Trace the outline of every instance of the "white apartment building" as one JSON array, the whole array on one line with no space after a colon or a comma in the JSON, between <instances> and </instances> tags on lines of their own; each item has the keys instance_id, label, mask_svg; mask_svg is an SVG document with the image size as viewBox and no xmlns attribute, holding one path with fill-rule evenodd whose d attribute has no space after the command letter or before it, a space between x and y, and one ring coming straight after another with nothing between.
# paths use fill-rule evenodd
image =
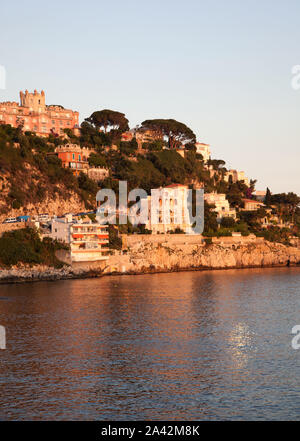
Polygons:
<instances>
[{"instance_id":1,"label":"white apartment building","mask_svg":"<svg viewBox=\"0 0 300 441\"><path fill-rule=\"evenodd\" d=\"M108 257L109 247L108 249L109 238L107 226L94 223L90 220L82 220L74 221L72 215L68 215L63 218L54 218L51 223L51 237L58 240L66 243L70 245L70 254L72 262L88 262L106 260L110 257Z\"/></svg>"},{"instance_id":2,"label":"white apartment building","mask_svg":"<svg viewBox=\"0 0 300 441\"><path fill-rule=\"evenodd\" d=\"M203 156L203 160L206 162L210 159L211 155L210 145L203 143L197 142L195 143L196 149L196 153L198 153L202 155Z\"/></svg>"},{"instance_id":3,"label":"white apartment building","mask_svg":"<svg viewBox=\"0 0 300 441\"><path fill-rule=\"evenodd\" d=\"M166 233L180 229L187 233L191 231L191 224L186 215L185 204L187 200L187 195L188 185L172 184L168 186L157 190L161 190L161 196L158 201L158 206L154 204L154 202L149 195L148 198L148 221L145 226L147 229L152 231L152 234L161 234ZM170 216L164 217L164 216L167 212ZM152 210L156 210L155 214Z\"/></svg>"}]
</instances>

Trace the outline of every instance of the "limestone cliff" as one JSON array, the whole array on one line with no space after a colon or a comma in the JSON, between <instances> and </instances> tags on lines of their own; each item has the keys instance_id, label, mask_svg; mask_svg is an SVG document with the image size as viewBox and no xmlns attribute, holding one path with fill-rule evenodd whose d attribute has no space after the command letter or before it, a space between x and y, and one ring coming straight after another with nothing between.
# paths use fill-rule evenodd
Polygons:
<instances>
[{"instance_id":1,"label":"limestone cliff","mask_svg":"<svg viewBox=\"0 0 300 441\"><path fill-rule=\"evenodd\" d=\"M114 256L112 256L109 263L111 271L126 272L172 271L187 269L216 269L271 266L281 266L286 265L289 260L291 264L300 264L300 249L295 247L288 247L281 244L258 240L251 243L239 244L235 243L226 245L216 244L207 245L199 244L176 244L148 243L140 242L129 248L127 254L118 253Z\"/></svg>"},{"instance_id":2,"label":"limestone cliff","mask_svg":"<svg viewBox=\"0 0 300 441\"><path fill-rule=\"evenodd\" d=\"M60 194L50 194L45 197L41 202L33 203L28 203L18 209L9 208L8 207L4 213L0 214L0 222L3 222L4 219L8 217L14 217L24 215L35 215L45 213L49 214L51 216L57 215L58 216L62 215L66 213L76 213L86 211L85 204L75 192L68 192L64 197Z\"/></svg>"},{"instance_id":3,"label":"limestone cliff","mask_svg":"<svg viewBox=\"0 0 300 441\"><path fill-rule=\"evenodd\" d=\"M78 212L85 211L85 203L78 193L72 186L68 186L63 182L57 183L53 183L49 177L41 173L37 168L25 163L23 168L18 170L14 173L10 173L0 174L0 189L1 193L0 200L0 224L6 217L14 217L22 215L35 215L41 213L47 213L50 215L61 215L68 212ZM16 208L11 202L19 198L21 202Z\"/></svg>"}]
</instances>

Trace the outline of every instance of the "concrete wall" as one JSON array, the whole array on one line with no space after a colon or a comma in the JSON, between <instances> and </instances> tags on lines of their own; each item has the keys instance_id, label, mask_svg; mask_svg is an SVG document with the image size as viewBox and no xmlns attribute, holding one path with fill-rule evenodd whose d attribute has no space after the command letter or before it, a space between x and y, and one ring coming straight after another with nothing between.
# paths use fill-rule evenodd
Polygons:
<instances>
[{"instance_id":1,"label":"concrete wall","mask_svg":"<svg viewBox=\"0 0 300 441\"><path fill-rule=\"evenodd\" d=\"M265 242L263 237L257 237L253 234L248 235L250 236L239 236L235 237L229 236L218 237L220 238L214 237L212 239L212 243L218 244L222 244L226 245L226 244L230 245L235 244L242 244L257 243L261 243Z\"/></svg>"},{"instance_id":2,"label":"concrete wall","mask_svg":"<svg viewBox=\"0 0 300 441\"><path fill-rule=\"evenodd\" d=\"M205 245L205 238L201 235L175 234L159 234L155 235L121 235L123 243L123 249L134 247L142 243L147 244L165 244L169 246L184 245ZM234 237L230 236L226 236L218 238L216 237L212 237L212 243L219 244L229 244L227 245L238 244L261 243L265 240L263 238L259 238L252 234L248 236L240 236Z\"/></svg>"},{"instance_id":3,"label":"concrete wall","mask_svg":"<svg viewBox=\"0 0 300 441\"><path fill-rule=\"evenodd\" d=\"M154 235L121 235L123 243L123 248L132 247L141 243L148 244L164 244L166 243L170 246L177 245L183 245L188 244L199 245L203 244L203 235L175 234L158 234Z\"/></svg>"},{"instance_id":4,"label":"concrete wall","mask_svg":"<svg viewBox=\"0 0 300 441\"><path fill-rule=\"evenodd\" d=\"M11 231L25 228L28 226L32 227L31 223L19 222L18 223L14 223L0 224L0 237L4 232Z\"/></svg>"},{"instance_id":5,"label":"concrete wall","mask_svg":"<svg viewBox=\"0 0 300 441\"><path fill-rule=\"evenodd\" d=\"M50 236L53 240L54 239L68 243L70 242L70 223L53 220L51 226L51 232Z\"/></svg>"},{"instance_id":6,"label":"concrete wall","mask_svg":"<svg viewBox=\"0 0 300 441\"><path fill-rule=\"evenodd\" d=\"M71 268L75 270L94 271L98 271L103 270L108 266L108 262L107 260L99 261L93 261L85 262L87 261L79 262L75 262L71 260L71 256L70 251L64 250L57 250L55 254L58 259L63 262L71 266Z\"/></svg>"}]
</instances>

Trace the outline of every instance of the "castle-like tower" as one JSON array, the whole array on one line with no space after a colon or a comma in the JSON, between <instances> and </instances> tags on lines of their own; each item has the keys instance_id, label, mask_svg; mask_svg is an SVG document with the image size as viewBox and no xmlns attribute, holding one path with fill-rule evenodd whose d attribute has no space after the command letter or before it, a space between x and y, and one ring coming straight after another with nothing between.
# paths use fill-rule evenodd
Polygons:
<instances>
[{"instance_id":1,"label":"castle-like tower","mask_svg":"<svg viewBox=\"0 0 300 441\"><path fill-rule=\"evenodd\" d=\"M20 93L20 103L21 107L25 107L30 109L31 111L35 112L40 113L44 112L46 108L45 101L45 94L43 90L39 94L36 89L35 91L34 89L34 93L29 93L27 89L24 94L21 90Z\"/></svg>"},{"instance_id":2,"label":"castle-like tower","mask_svg":"<svg viewBox=\"0 0 300 441\"><path fill-rule=\"evenodd\" d=\"M21 90L20 95L20 105L16 102L4 102L0 103L0 124L9 124L14 127L21 127L25 131L32 131L42 136L46 136L50 133L61 135L63 135L66 128L78 131L79 125L79 113L70 109L66 109L59 105L46 105L45 100L45 93L43 90L39 94L36 89L32 94L26 90L24 94Z\"/></svg>"}]
</instances>

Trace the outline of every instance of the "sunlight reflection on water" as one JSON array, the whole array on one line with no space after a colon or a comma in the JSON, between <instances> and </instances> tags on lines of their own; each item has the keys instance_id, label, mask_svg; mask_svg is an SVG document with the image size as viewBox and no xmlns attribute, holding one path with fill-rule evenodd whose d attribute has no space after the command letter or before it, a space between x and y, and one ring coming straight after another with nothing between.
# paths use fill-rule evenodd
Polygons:
<instances>
[{"instance_id":1,"label":"sunlight reflection on water","mask_svg":"<svg viewBox=\"0 0 300 441\"><path fill-rule=\"evenodd\" d=\"M162 420L253 419L298 419L299 389L296 373L299 368L300 352L291 348L291 328L300 322L299 310L300 268L283 268L179 273L136 276L118 276L109 278L0 286L0 324L7 328L7 349L0 353L0 384L1 398L0 419L24 420L47 419L129 420L134 419Z\"/></svg>"}]
</instances>

